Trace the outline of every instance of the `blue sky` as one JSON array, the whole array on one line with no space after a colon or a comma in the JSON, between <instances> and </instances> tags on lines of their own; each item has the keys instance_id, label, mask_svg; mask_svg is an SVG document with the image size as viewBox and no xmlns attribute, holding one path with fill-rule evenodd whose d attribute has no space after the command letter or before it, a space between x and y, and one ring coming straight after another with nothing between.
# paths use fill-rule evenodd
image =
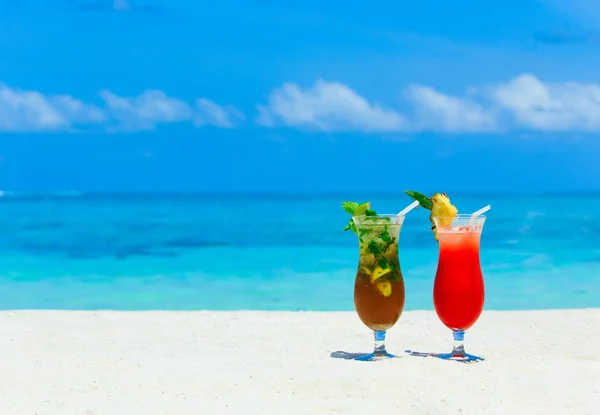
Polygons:
<instances>
[{"instance_id":1,"label":"blue sky","mask_svg":"<svg viewBox=\"0 0 600 415\"><path fill-rule=\"evenodd\" d=\"M396 192L406 188L479 192L600 192L600 29L600 6L591 0L524 0L384 2L368 4L363 1L295 2L255 1L45 0L0 0L0 189L22 191L80 190L97 191L252 192Z\"/></svg>"}]
</instances>

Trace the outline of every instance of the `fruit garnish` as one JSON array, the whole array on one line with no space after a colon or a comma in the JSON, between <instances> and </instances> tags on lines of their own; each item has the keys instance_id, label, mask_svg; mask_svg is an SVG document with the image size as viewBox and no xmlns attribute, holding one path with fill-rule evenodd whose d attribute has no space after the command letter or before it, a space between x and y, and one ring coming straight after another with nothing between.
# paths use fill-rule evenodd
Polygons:
<instances>
[{"instance_id":1,"label":"fruit garnish","mask_svg":"<svg viewBox=\"0 0 600 415\"><path fill-rule=\"evenodd\" d=\"M444 193L436 193L431 199L433 205L432 208L432 216L440 217L440 223L444 226L449 226L452 222L453 218L455 218L458 212L457 208L451 204L449 197Z\"/></svg>"},{"instance_id":2,"label":"fruit garnish","mask_svg":"<svg viewBox=\"0 0 600 415\"><path fill-rule=\"evenodd\" d=\"M396 282L401 280L397 258L396 248L399 229L394 230L389 227L394 225L389 217L379 217L375 211L371 209L371 202L360 203L348 201L342 203L342 208L352 216L344 231L351 230L358 236L360 253L360 264L358 272L366 276L369 282L376 287L385 298L392 294L392 282ZM358 221L358 229L353 219L359 216L367 216Z\"/></svg>"},{"instance_id":3,"label":"fruit garnish","mask_svg":"<svg viewBox=\"0 0 600 415\"><path fill-rule=\"evenodd\" d=\"M342 207L345 211L353 216L359 216L363 215L368 216L375 216L377 215L375 211L370 209L370 202L367 202L360 204L356 202L346 201L342 203ZM356 234L357 233L354 221L350 218L348 225L343 229L344 231L351 230Z\"/></svg>"},{"instance_id":4,"label":"fruit garnish","mask_svg":"<svg viewBox=\"0 0 600 415\"><path fill-rule=\"evenodd\" d=\"M378 264L370 275L370 280L371 284L372 284L379 279L390 272L391 272L391 268L383 268L380 266Z\"/></svg>"},{"instance_id":5,"label":"fruit garnish","mask_svg":"<svg viewBox=\"0 0 600 415\"><path fill-rule=\"evenodd\" d=\"M365 215L365 211L370 210L370 202L366 202L358 206L354 212L353 216L358 216Z\"/></svg>"},{"instance_id":6,"label":"fruit garnish","mask_svg":"<svg viewBox=\"0 0 600 415\"><path fill-rule=\"evenodd\" d=\"M359 271L369 276L373 275L372 274L372 271L368 268L365 266L360 266Z\"/></svg>"},{"instance_id":7,"label":"fruit garnish","mask_svg":"<svg viewBox=\"0 0 600 415\"><path fill-rule=\"evenodd\" d=\"M359 271L369 276L370 282L372 284L390 272L392 270L388 268L384 268L378 265L372 270L365 266L361 266Z\"/></svg>"},{"instance_id":8,"label":"fruit garnish","mask_svg":"<svg viewBox=\"0 0 600 415\"><path fill-rule=\"evenodd\" d=\"M392 288L391 283L390 281L380 281L382 282L377 282L376 285L377 288L384 297L388 297L390 296L392 292Z\"/></svg>"},{"instance_id":9,"label":"fruit garnish","mask_svg":"<svg viewBox=\"0 0 600 415\"><path fill-rule=\"evenodd\" d=\"M429 218L432 225L431 229L437 242L438 238L436 224L433 219L433 216L438 217L439 225L446 226L451 225L453 218L457 216L458 211L456 207L452 205L448 196L444 193L435 193L430 199L421 193L413 191L405 191L406 194L413 199L418 200L421 206L431 211Z\"/></svg>"}]
</instances>

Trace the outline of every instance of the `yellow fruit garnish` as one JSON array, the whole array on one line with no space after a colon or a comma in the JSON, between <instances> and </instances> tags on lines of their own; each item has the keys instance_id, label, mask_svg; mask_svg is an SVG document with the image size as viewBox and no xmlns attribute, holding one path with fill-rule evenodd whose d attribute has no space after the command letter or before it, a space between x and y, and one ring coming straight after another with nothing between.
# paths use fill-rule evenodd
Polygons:
<instances>
[{"instance_id":1,"label":"yellow fruit garnish","mask_svg":"<svg viewBox=\"0 0 600 415\"><path fill-rule=\"evenodd\" d=\"M392 287L390 282L388 281L386 281L376 282L376 286L381 293L384 297L388 297L391 295L392 291Z\"/></svg>"},{"instance_id":2,"label":"yellow fruit garnish","mask_svg":"<svg viewBox=\"0 0 600 415\"><path fill-rule=\"evenodd\" d=\"M456 207L452 205L448 196L444 193L437 193L430 198L432 203L432 207L431 211L430 220L432 223L432 229L434 233L435 239L438 240L436 225L432 217L435 216L439 218L438 221L441 226L449 226L452 222L453 218L457 215L458 211Z\"/></svg>"},{"instance_id":3,"label":"yellow fruit garnish","mask_svg":"<svg viewBox=\"0 0 600 415\"><path fill-rule=\"evenodd\" d=\"M361 205L358 206L353 215L354 216L359 216L364 215L366 211L370 209L370 202L366 202Z\"/></svg>"},{"instance_id":4,"label":"yellow fruit garnish","mask_svg":"<svg viewBox=\"0 0 600 415\"><path fill-rule=\"evenodd\" d=\"M370 280L372 285L376 280L377 280L391 271L390 269L385 269L379 266L376 266L376 267L370 275Z\"/></svg>"},{"instance_id":5,"label":"yellow fruit garnish","mask_svg":"<svg viewBox=\"0 0 600 415\"><path fill-rule=\"evenodd\" d=\"M370 269L364 266L362 266L359 268L359 272L361 272L367 275L371 276L372 272Z\"/></svg>"}]
</instances>

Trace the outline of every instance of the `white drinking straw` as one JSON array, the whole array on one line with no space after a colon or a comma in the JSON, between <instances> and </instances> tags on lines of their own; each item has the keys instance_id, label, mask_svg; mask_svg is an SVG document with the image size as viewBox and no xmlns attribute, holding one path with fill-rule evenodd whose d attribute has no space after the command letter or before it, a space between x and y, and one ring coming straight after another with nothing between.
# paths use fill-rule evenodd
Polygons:
<instances>
[{"instance_id":1,"label":"white drinking straw","mask_svg":"<svg viewBox=\"0 0 600 415\"><path fill-rule=\"evenodd\" d=\"M402 210L397 214L398 217L403 216L404 216L410 211L420 205L418 200L416 200Z\"/></svg>"},{"instance_id":2,"label":"white drinking straw","mask_svg":"<svg viewBox=\"0 0 600 415\"><path fill-rule=\"evenodd\" d=\"M473 213L472 214L470 220L470 226L472 229L475 225L475 219L482 214L490 210L491 209L491 205L488 205L480 209Z\"/></svg>"},{"instance_id":3,"label":"white drinking straw","mask_svg":"<svg viewBox=\"0 0 600 415\"><path fill-rule=\"evenodd\" d=\"M471 218L473 219L482 214L490 210L491 209L491 205L488 205L480 209L473 213L472 212Z\"/></svg>"}]
</instances>

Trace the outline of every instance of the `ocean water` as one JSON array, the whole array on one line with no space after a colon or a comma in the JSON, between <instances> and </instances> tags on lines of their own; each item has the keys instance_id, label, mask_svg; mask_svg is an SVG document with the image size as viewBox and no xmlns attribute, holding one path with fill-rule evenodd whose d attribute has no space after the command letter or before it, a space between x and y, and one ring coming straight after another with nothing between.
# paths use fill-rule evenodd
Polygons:
<instances>
[{"instance_id":1,"label":"ocean water","mask_svg":"<svg viewBox=\"0 0 600 415\"><path fill-rule=\"evenodd\" d=\"M227 310L248 309L273 310L353 310L353 286L358 256L358 244L354 234L342 231L350 216L340 208L344 197L173 196L92 196L67 194L51 197L0 197L0 309L6 309ZM492 207L484 228L481 245L481 258L486 287L486 310L600 307L600 197L502 197L453 195L452 200L461 212L468 213L490 203ZM432 309L432 290L437 261L437 245L429 229L428 212L418 208L407 216L400 235L400 260L406 286L406 310ZM358 201L370 200L378 213L395 213L411 201L406 196L380 197L364 195Z\"/></svg>"}]
</instances>

